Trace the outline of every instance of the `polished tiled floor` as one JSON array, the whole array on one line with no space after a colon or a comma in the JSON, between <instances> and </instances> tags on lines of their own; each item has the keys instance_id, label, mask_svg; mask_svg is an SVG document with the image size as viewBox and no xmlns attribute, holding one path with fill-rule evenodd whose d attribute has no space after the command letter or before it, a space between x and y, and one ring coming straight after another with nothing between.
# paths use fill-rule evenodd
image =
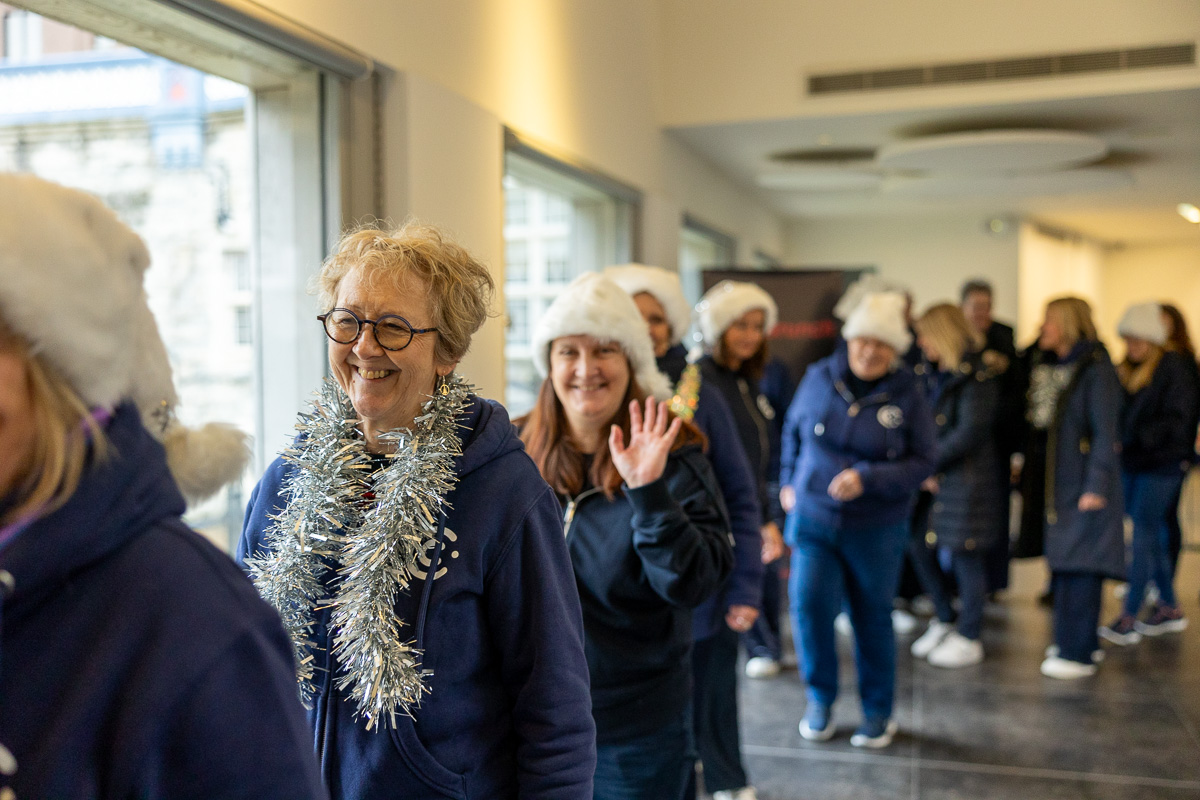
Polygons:
<instances>
[{"instance_id":1,"label":"polished tiled floor","mask_svg":"<svg viewBox=\"0 0 1200 800\"><path fill-rule=\"evenodd\" d=\"M849 640L842 641L843 693L835 708L840 734L827 744L802 741L796 728L805 705L803 688L794 669L771 681L742 681L743 750L750 775L763 800L831 800L835 798L912 799L990 798L1122 800L1200 798L1200 553L1184 553L1179 576L1180 600L1193 625L1186 632L1150 639L1130 648L1106 647L1108 656L1095 677L1069 683L1043 678L1037 670L1050 635L1048 613L1035 602L1046 576L1039 562L1015 563L1013 586L1002 602L989 607L984 636L987 659L979 666L947 672L913 660L906 649L916 634L900 637L896 715L902 731L889 749L865 752L849 745L848 739L859 718ZM1119 608L1109 586L1106 592L1105 619Z\"/></svg>"}]
</instances>

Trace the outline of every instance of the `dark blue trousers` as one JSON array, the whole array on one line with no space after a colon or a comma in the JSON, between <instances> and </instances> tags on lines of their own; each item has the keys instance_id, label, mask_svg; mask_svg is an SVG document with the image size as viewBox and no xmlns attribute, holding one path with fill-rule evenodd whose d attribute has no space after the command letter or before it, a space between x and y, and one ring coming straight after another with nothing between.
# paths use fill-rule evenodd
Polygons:
<instances>
[{"instance_id":1,"label":"dark blue trousers","mask_svg":"<svg viewBox=\"0 0 1200 800\"><path fill-rule=\"evenodd\" d=\"M1063 572L1053 572L1051 580L1051 589L1053 593L1053 620L1054 642L1058 647L1060 657L1081 663L1092 664L1092 653L1100 647L1097 632L1101 607L1103 576L1095 573Z\"/></svg>"},{"instance_id":2,"label":"dark blue trousers","mask_svg":"<svg viewBox=\"0 0 1200 800\"><path fill-rule=\"evenodd\" d=\"M1184 475L1177 470L1167 473L1139 472L1122 472L1127 512L1133 521L1132 556L1129 571L1129 584L1124 607L1125 614L1135 615L1140 611L1148 585L1153 582L1158 589L1161 602L1173 607L1177 604L1173 584L1174 572L1170 558L1170 530L1166 518L1169 510L1175 511Z\"/></svg>"},{"instance_id":3,"label":"dark blue trousers","mask_svg":"<svg viewBox=\"0 0 1200 800\"><path fill-rule=\"evenodd\" d=\"M741 758L737 693L738 634L722 622L713 636L695 642L693 648L695 739L700 760L703 765L704 785L708 793L738 789L749 784ZM696 798L694 773L685 797Z\"/></svg>"},{"instance_id":4,"label":"dark blue trousers","mask_svg":"<svg viewBox=\"0 0 1200 800\"><path fill-rule=\"evenodd\" d=\"M762 602L761 613L751 629L743 635L747 652L750 657L767 657L778 661L781 655L781 638L780 623L782 611L780 569L782 558L764 567L762 582Z\"/></svg>"},{"instance_id":5,"label":"dark blue trousers","mask_svg":"<svg viewBox=\"0 0 1200 800\"><path fill-rule=\"evenodd\" d=\"M692 709L689 705L677 719L655 732L617 743L598 744L593 796L594 800L682 800L690 776L694 774L695 753L693 743Z\"/></svg>"},{"instance_id":6,"label":"dark blue trousers","mask_svg":"<svg viewBox=\"0 0 1200 800\"><path fill-rule=\"evenodd\" d=\"M975 640L981 636L983 613L987 590L987 550L954 552L950 554L950 562L960 600L960 611L957 616L957 630L964 637ZM938 560L938 550L927 547L921 539L913 535L909 543L909 556L920 582L934 604L938 620L945 623L955 622L956 616L952 604L953 595L950 588L948 577Z\"/></svg>"}]
</instances>

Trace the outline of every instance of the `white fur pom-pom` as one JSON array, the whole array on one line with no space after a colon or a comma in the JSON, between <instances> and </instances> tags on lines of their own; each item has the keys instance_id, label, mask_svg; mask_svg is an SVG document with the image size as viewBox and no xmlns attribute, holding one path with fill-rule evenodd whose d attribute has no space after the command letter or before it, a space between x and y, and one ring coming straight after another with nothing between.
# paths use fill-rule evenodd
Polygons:
<instances>
[{"instance_id":1,"label":"white fur pom-pom","mask_svg":"<svg viewBox=\"0 0 1200 800\"><path fill-rule=\"evenodd\" d=\"M162 438L171 472L181 492L190 504L195 504L211 496L224 486L239 478L250 458L249 437L234 426L222 423L209 423L201 428L187 428L181 425L172 425Z\"/></svg>"}]
</instances>

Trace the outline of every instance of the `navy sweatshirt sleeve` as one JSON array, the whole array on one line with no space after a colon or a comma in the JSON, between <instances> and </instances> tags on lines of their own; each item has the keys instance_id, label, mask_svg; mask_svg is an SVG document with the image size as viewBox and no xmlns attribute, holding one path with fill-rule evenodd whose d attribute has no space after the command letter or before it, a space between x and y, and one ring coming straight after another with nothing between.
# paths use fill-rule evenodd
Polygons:
<instances>
[{"instance_id":1,"label":"navy sweatshirt sleeve","mask_svg":"<svg viewBox=\"0 0 1200 800\"><path fill-rule=\"evenodd\" d=\"M908 393L906 419L909 446L907 454L893 461L859 462L853 466L860 473L865 495L892 499L901 498L915 493L923 480L933 474L937 457L936 428L932 414L924 398L915 387Z\"/></svg>"},{"instance_id":2,"label":"navy sweatshirt sleeve","mask_svg":"<svg viewBox=\"0 0 1200 800\"><path fill-rule=\"evenodd\" d=\"M938 450L937 469L941 471L963 459L994 435L999 393L999 382L994 378L986 377L985 373L977 373L966 380L958 406L959 412L952 427L940 430L937 440ZM979 380L979 376L985 376L983 380Z\"/></svg>"},{"instance_id":3,"label":"navy sweatshirt sleeve","mask_svg":"<svg viewBox=\"0 0 1200 800\"><path fill-rule=\"evenodd\" d=\"M779 481L781 487L791 485L795 468L799 458L801 443L801 420L806 403L811 405L813 400L812 394L815 381L811 376L816 373L811 367L809 373L801 383L787 409L781 436L781 451Z\"/></svg>"},{"instance_id":4,"label":"navy sweatshirt sleeve","mask_svg":"<svg viewBox=\"0 0 1200 800\"><path fill-rule=\"evenodd\" d=\"M761 560L761 516L759 505L755 502L756 488L752 467L736 432L736 424L721 392L703 386L694 421L709 438L708 456L725 503L735 544L734 549L735 567L725 590L725 606L742 605L759 607L761 603L761 582L763 567Z\"/></svg>"},{"instance_id":5,"label":"navy sweatshirt sleeve","mask_svg":"<svg viewBox=\"0 0 1200 800\"><path fill-rule=\"evenodd\" d=\"M733 567L733 545L710 468L698 449L690 452L678 451L668 463L667 473L657 481L638 488L623 487L633 511L633 543L647 578L656 593L672 605L693 609L716 592Z\"/></svg>"},{"instance_id":6,"label":"navy sweatshirt sleeve","mask_svg":"<svg viewBox=\"0 0 1200 800\"><path fill-rule=\"evenodd\" d=\"M560 506L548 486L544 488L525 516L523 525L487 577L485 600L489 624L499 651L504 682L512 699L513 728L516 735L519 797L528 800L591 800L592 779L595 768L595 727L592 716L587 664L584 657L582 616L574 575L563 539Z\"/></svg>"}]
</instances>

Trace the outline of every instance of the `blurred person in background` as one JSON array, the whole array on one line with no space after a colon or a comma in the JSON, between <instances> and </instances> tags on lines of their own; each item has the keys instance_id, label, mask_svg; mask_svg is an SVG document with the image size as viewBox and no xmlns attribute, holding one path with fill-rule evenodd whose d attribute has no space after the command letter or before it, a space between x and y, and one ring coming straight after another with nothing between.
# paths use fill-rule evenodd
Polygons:
<instances>
[{"instance_id":1,"label":"blurred person in background","mask_svg":"<svg viewBox=\"0 0 1200 800\"><path fill-rule=\"evenodd\" d=\"M1195 436L1195 409L1199 400L1192 376L1191 358L1180 352L1164 350L1168 335L1160 304L1144 303L1128 307L1117 328L1126 345L1126 359L1116 368L1124 393L1120 424L1122 478L1126 510L1133 521L1132 556L1129 567L1129 583L1121 615L1100 630L1100 636L1117 645L1135 644L1142 636L1182 631L1188 625L1175 596L1169 550L1168 515L1177 509L1177 501L1185 474L1193 463ZM1138 619L1151 584L1158 592L1145 619Z\"/></svg>"},{"instance_id":2,"label":"blurred person in background","mask_svg":"<svg viewBox=\"0 0 1200 800\"><path fill-rule=\"evenodd\" d=\"M1098 341L1089 303L1078 297L1061 297L1048 302L1038 341L1031 351L1027 413L1029 428L1021 477L1023 508L1020 534L1013 553L1017 557L1045 556L1050 569L1053 612L1053 641L1040 668L1043 675L1060 679L1076 679L1095 674L1103 579L1126 579L1123 526L1124 512L1120 475L1118 424L1122 400L1121 385L1105 347Z\"/></svg>"},{"instance_id":3,"label":"blurred person in background","mask_svg":"<svg viewBox=\"0 0 1200 800\"><path fill-rule=\"evenodd\" d=\"M911 645L912 654L942 668L958 668L980 663L984 655L981 639L984 602L988 590L985 559L1000 532L994 520L1008 515L1007 482L1000 482L1001 461L996 457L998 377L1008 366L1007 357L985 348L985 340L955 305L945 303L932 306L916 322L917 337L928 368L921 377L937 428L936 473L924 482L908 550L924 587L935 605L936 616L925 633ZM952 604L953 590L938 557L947 556L961 605L957 618Z\"/></svg>"},{"instance_id":4,"label":"blurred person in background","mask_svg":"<svg viewBox=\"0 0 1200 800\"><path fill-rule=\"evenodd\" d=\"M1177 307L1171 304L1161 304L1164 323L1167 329L1167 340L1163 348L1168 352L1179 353L1185 357L1188 368L1188 378L1196 394L1200 397L1200 368L1185 318ZM1182 545L1182 531L1179 519L1179 509L1182 493L1182 484L1180 490L1167 512L1167 521L1169 532L1168 553L1173 577L1176 573ZM1190 424L1194 431L1200 425L1200 400L1193 408ZM1197 460L1196 449L1193 445L1192 456L1193 466Z\"/></svg>"},{"instance_id":5,"label":"blurred person in background","mask_svg":"<svg viewBox=\"0 0 1200 800\"><path fill-rule=\"evenodd\" d=\"M768 334L778 321L778 309L770 295L754 283L725 280L712 287L696 305L706 352L698 362L703 380L720 391L733 414L738 435L753 468L762 518L762 558L766 566L763 574L762 613L752 628L743 636L747 652L746 673L748 677L769 678L778 674L781 651L780 623L782 608L779 571L784 548L781 531L784 515L777 496L768 493L768 486L778 481L778 475L771 473L779 443L773 422L777 413L761 390L760 384L769 356Z\"/></svg>"},{"instance_id":6,"label":"blurred person in background","mask_svg":"<svg viewBox=\"0 0 1200 800\"><path fill-rule=\"evenodd\" d=\"M862 721L850 740L853 746L879 748L890 745L898 727L892 717L895 687L895 642L891 612L909 535L909 519L918 487L932 474L936 457L935 424L913 374L899 359L912 343L904 317L905 297L894 292L866 294L842 327L847 347L810 366L786 415L781 462L781 502L788 511L787 542L792 548L789 588L797 651L807 689L807 706L799 730L810 741L828 741L836 732L833 710L839 685L834 619L844 605L848 608L855 639Z\"/></svg>"},{"instance_id":7,"label":"blurred person in background","mask_svg":"<svg viewBox=\"0 0 1200 800\"><path fill-rule=\"evenodd\" d=\"M717 800L755 800L741 756L737 696L737 668L739 634L748 631L758 617L762 591L761 514L757 500L755 478L737 433L734 421L722 394L703 379L698 365L688 364L682 338L691 326L691 312L677 274L661 268L636 263L606 268L604 274L631 295L649 329L658 368L670 379L674 393L668 405L673 414L696 425L708 440L707 454L727 507L734 539L734 570L719 592L693 611L694 722L697 748L703 771L705 789ZM687 797L697 795L694 776Z\"/></svg>"}]
</instances>

